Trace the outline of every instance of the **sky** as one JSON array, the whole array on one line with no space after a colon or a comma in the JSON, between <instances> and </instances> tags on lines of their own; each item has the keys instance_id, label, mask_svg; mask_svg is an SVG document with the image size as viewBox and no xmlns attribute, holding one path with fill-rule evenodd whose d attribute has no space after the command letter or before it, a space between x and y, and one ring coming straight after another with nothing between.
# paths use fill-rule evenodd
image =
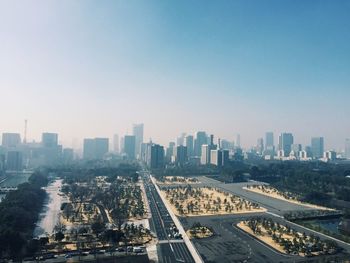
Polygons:
<instances>
[{"instance_id":1,"label":"sky","mask_svg":"<svg viewBox=\"0 0 350 263\"><path fill-rule=\"evenodd\" d=\"M324 136L326 148L342 149L346 138L350 138L350 1L336 0L309 1L297 0L221 0L217 1L191 0L164 1L160 0L91 1L87 0L30 0L26 1L0 0L0 132L24 132L24 119L28 119L28 140L40 140L41 133L45 131L59 133L59 140L66 147L74 146L85 137L111 137L116 133L121 136L132 131L132 123L145 123L145 140L151 140L165 145L183 132L191 134L202 129L218 137L233 140L240 133L242 146L255 145L258 137L263 137L266 131L274 131L277 141L277 134L284 131L293 133L297 143L309 144L311 136Z\"/></svg>"}]
</instances>

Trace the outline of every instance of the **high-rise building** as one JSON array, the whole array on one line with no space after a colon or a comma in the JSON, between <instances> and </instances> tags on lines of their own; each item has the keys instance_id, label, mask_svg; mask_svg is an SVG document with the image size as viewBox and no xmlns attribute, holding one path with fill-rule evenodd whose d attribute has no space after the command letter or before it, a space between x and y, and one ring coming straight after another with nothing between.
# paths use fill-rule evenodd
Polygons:
<instances>
[{"instance_id":1,"label":"high-rise building","mask_svg":"<svg viewBox=\"0 0 350 263\"><path fill-rule=\"evenodd\" d=\"M109 139L107 138L95 138L95 155L96 159L103 159L104 155L108 153L109 149Z\"/></svg>"},{"instance_id":2,"label":"high-rise building","mask_svg":"<svg viewBox=\"0 0 350 263\"><path fill-rule=\"evenodd\" d=\"M332 161L336 160L337 156L337 153L334 151L327 151L325 152L324 153L323 158L327 161Z\"/></svg>"},{"instance_id":3,"label":"high-rise building","mask_svg":"<svg viewBox=\"0 0 350 263\"><path fill-rule=\"evenodd\" d=\"M163 168L164 166L164 147L160 145L156 144L149 143L147 147L147 162L146 162L149 168L150 167L152 169L156 169Z\"/></svg>"},{"instance_id":4,"label":"high-rise building","mask_svg":"<svg viewBox=\"0 0 350 263\"><path fill-rule=\"evenodd\" d=\"M74 159L74 150L71 148L65 148L63 149L62 158L63 162L67 164L67 163L71 163Z\"/></svg>"},{"instance_id":5,"label":"high-rise building","mask_svg":"<svg viewBox=\"0 0 350 263\"><path fill-rule=\"evenodd\" d=\"M95 159L95 141L94 139L86 138L83 143L83 158L87 160L90 160Z\"/></svg>"},{"instance_id":6,"label":"high-rise building","mask_svg":"<svg viewBox=\"0 0 350 263\"><path fill-rule=\"evenodd\" d=\"M140 123L142 124L134 124L133 127L133 134L135 137L135 156L139 158L140 156L141 145L143 142L144 138L144 124Z\"/></svg>"},{"instance_id":7,"label":"high-rise building","mask_svg":"<svg viewBox=\"0 0 350 263\"><path fill-rule=\"evenodd\" d=\"M269 148L270 150L273 146L274 148L274 136L273 132L266 132L265 137L265 150Z\"/></svg>"},{"instance_id":8,"label":"high-rise building","mask_svg":"<svg viewBox=\"0 0 350 263\"><path fill-rule=\"evenodd\" d=\"M350 159L350 138L347 138L345 141L345 157L349 159Z\"/></svg>"},{"instance_id":9,"label":"high-rise building","mask_svg":"<svg viewBox=\"0 0 350 263\"><path fill-rule=\"evenodd\" d=\"M119 145L119 138L118 134L114 134L113 139L113 150L115 153L119 153L120 152Z\"/></svg>"},{"instance_id":10,"label":"high-rise building","mask_svg":"<svg viewBox=\"0 0 350 263\"><path fill-rule=\"evenodd\" d=\"M172 161L172 156L174 155L175 143L176 142L169 142L169 144L166 150L166 154L165 159L166 157L166 162L168 163Z\"/></svg>"},{"instance_id":11,"label":"high-rise building","mask_svg":"<svg viewBox=\"0 0 350 263\"><path fill-rule=\"evenodd\" d=\"M236 146L237 148L241 148L241 139L240 134L237 134L236 141Z\"/></svg>"},{"instance_id":12,"label":"high-rise building","mask_svg":"<svg viewBox=\"0 0 350 263\"><path fill-rule=\"evenodd\" d=\"M181 166L182 165L184 165L188 160L187 147L182 145L180 145L176 147L176 163Z\"/></svg>"},{"instance_id":13,"label":"high-rise building","mask_svg":"<svg viewBox=\"0 0 350 263\"><path fill-rule=\"evenodd\" d=\"M187 154L190 158L191 157L194 155L194 139L192 135L187 135L185 139L185 143L187 148Z\"/></svg>"},{"instance_id":14,"label":"high-rise building","mask_svg":"<svg viewBox=\"0 0 350 263\"><path fill-rule=\"evenodd\" d=\"M234 151L234 142L231 142L227 140L223 139L222 141L221 139L221 148L225 150Z\"/></svg>"},{"instance_id":15,"label":"high-rise building","mask_svg":"<svg viewBox=\"0 0 350 263\"><path fill-rule=\"evenodd\" d=\"M324 138L322 137L313 137L311 140L311 144L312 156L313 158L318 159L323 157L324 149Z\"/></svg>"},{"instance_id":16,"label":"high-rise building","mask_svg":"<svg viewBox=\"0 0 350 263\"><path fill-rule=\"evenodd\" d=\"M23 162L22 153L19 151L10 151L7 153L6 168L9 171L21 171L23 168Z\"/></svg>"},{"instance_id":17,"label":"high-rise building","mask_svg":"<svg viewBox=\"0 0 350 263\"><path fill-rule=\"evenodd\" d=\"M109 149L109 139L107 138L96 138L92 139L84 139L83 154L83 158L87 160L101 159L108 153Z\"/></svg>"},{"instance_id":18,"label":"high-rise building","mask_svg":"<svg viewBox=\"0 0 350 263\"><path fill-rule=\"evenodd\" d=\"M203 146L202 144L201 155L201 163L202 165L206 165L210 163L210 148L208 144L204 144Z\"/></svg>"},{"instance_id":19,"label":"high-rise building","mask_svg":"<svg viewBox=\"0 0 350 263\"><path fill-rule=\"evenodd\" d=\"M263 138L259 138L257 141L257 145L256 150L259 155L262 155L264 150L264 143Z\"/></svg>"},{"instance_id":20,"label":"high-rise building","mask_svg":"<svg viewBox=\"0 0 350 263\"><path fill-rule=\"evenodd\" d=\"M290 154L291 150L291 146L294 142L294 139L292 134L290 133L281 133L279 137L279 151L283 151L283 157L288 157Z\"/></svg>"},{"instance_id":21,"label":"high-rise building","mask_svg":"<svg viewBox=\"0 0 350 263\"><path fill-rule=\"evenodd\" d=\"M16 133L3 133L2 136L2 145L3 147L12 148L19 146L21 143L21 139L20 134Z\"/></svg>"},{"instance_id":22,"label":"high-rise building","mask_svg":"<svg viewBox=\"0 0 350 263\"><path fill-rule=\"evenodd\" d=\"M177 139L177 146L181 146L179 145L185 146L185 138L186 134L184 133L182 133Z\"/></svg>"},{"instance_id":23,"label":"high-rise building","mask_svg":"<svg viewBox=\"0 0 350 263\"><path fill-rule=\"evenodd\" d=\"M136 142L136 137L133 135L125 135L124 140L124 153L127 155L128 159L135 159L136 155L135 153L136 147L135 148Z\"/></svg>"},{"instance_id":24,"label":"high-rise building","mask_svg":"<svg viewBox=\"0 0 350 263\"><path fill-rule=\"evenodd\" d=\"M202 154L202 145L207 144L207 136L205 132L204 131L201 131L197 132L195 141L194 142L194 155L200 157Z\"/></svg>"},{"instance_id":25,"label":"high-rise building","mask_svg":"<svg viewBox=\"0 0 350 263\"><path fill-rule=\"evenodd\" d=\"M42 143L43 147L50 148L57 147L58 145L58 134L56 133L47 133L47 132L42 134Z\"/></svg>"}]
</instances>

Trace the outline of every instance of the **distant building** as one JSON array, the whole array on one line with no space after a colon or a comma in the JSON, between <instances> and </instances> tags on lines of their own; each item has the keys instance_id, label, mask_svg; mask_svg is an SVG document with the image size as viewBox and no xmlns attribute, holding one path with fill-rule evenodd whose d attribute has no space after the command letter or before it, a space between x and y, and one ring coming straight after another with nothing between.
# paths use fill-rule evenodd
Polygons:
<instances>
[{"instance_id":1,"label":"distant building","mask_svg":"<svg viewBox=\"0 0 350 263\"><path fill-rule=\"evenodd\" d=\"M164 147L160 145L151 143L149 143L147 147L147 155L146 153L147 162L146 162L149 168L150 167L152 169L156 169L163 168L164 166Z\"/></svg>"},{"instance_id":2,"label":"distant building","mask_svg":"<svg viewBox=\"0 0 350 263\"><path fill-rule=\"evenodd\" d=\"M87 160L101 159L108 153L109 149L109 139L107 138L96 138L92 139L84 139L83 152L83 158Z\"/></svg>"},{"instance_id":3,"label":"distant building","mask_svg":"<svg viewBox=\"0 0 350 263\"><path fill-rule=\"evenodd\" d=\"M18 151L8 151L7 155L6 164L6 170L9 171L19 171L23 170L23 162L22 153Z\"/></svg>"},{"instance_id":4,"label":"distant building","mask_svg":"<svg viewBox=\"0 0 350 263\"><path fill-rule=\"evenodd\" d=\"M113 150L115 153L119 153L120 152L119 143L119 138L118 134L114 134L113 139Z\"/></svg>"},{"instance_id":5,"label":"distant building","mask_svg":"<svg viewBox=\"0 0 350 263\"><path fill-rule=\"evenodd\" d=\"M274 136L273 132L266 132L265 135L265 150L269 149L267 150L270 150L273 146L274 148Z\"/></svg>"},{"instance_id":6,"label":"distant building","mask_svg":"<svg viewBox=\"0 0 350 263\"><path fill-rule=\"evenodd\" d=\"M337 153L334 151L326 151L325 153L324 151L323 159L326 161L332 161L336 160L337 156Z\"/></svg>"},{"instance_id":7,"label":"distant building","mask_svg":"<svg viewBox=\"0 0 350 263\"><path fill-rule=\"evenodd\" d=\"M50 148L57 147L58 145L58 134L56 133L49 133L45 132L47 133L42 133L42 143L43 147Z\"/></svg>"},{"instance_id":8,"label":"distant building","mask_svg":"<svg viewBox=\"0 0 350 263\"><path fill-rule=\"evenodd\" d=\"M227 140L223 139L222 141L221 139L221 148L225 150L234 151L234 142L231 142Z\"/></svg>"},{"instance_id":9,"label":"distant building","mask_svg":"<svg viewBox=\"0 0 350 263\"><path fill-rule=\"evenodd\" d=\"M237 134L236 142L236 146L237 148L241 148L241 139L240 134Z\"/></svg>"},{"instance_id":10,"label":"distant building","mask_svg":"<svg viewBox=\"0 0 350 263\"><path fill-rule=\"evenodd\" d=\"M136 153L135 155L136 147L136 137L133 135L125 135L124 140L124 152L127 156L129 160L130 159L132 160L136 158Z\"/></svg>"},{"instance_id":11,"label":"distant building","mask_svg":"<svg viewBox=\"0 0 350 263\"><path fill-rule=\"evenodd\" d=\"M345 157L349 159L350 159L350 138L349 138L345 140Z\"/></svg>"},{"instance_id":12,"label":"distant building","mask_svg":"<svg viewBox=\"0 0 350 263\"><path fill-rule=\"evenodd\" d=\"M227 164L229 160L229 151L227 150L215 149L210 151L210 162L211 164L219 167L227 165Z\"/></svg>"},{"instance_id":13,"label":"distant building","mask_svg":"<svg viewBox=\"0 0 350 263\"><path fill-rule=\"evenodd\" d=\"M96 159L103 159L103 158L109 151L109 139L107 138L95 138L95 153Z\"/></svg>"},{"instance_id":14,"label":"distant building","mask_svg":"<svg viewBox=\"0 0 350 263\"><path fill-rule=\"evenodd\" d=\"M74 159L74 150L71 148L65 148L63 149L62 158L64 163L71 163Z\"/></svg>"},{"instance_id":15,"label":"distant building","mask_svg":"<svg viewBox=\"0 0 350 263\"><path fill-rule=\"evenodd\" d=\"M322 137L313 137L311 140L311 144L312 156L313 158L318 159L323 157L324 149L324 138Z\"/></svg>"},{"instance_id":16,"label":"distant building","mask_svg":"<svg viewBox=\"0 0 350 263\"><path fill-rule=\"evenodd\" d=\"M289 156L291 151L291 147L294 142L294 139L292 134L290 133L281 133L279 137L279 149L279 153L281 153L280 151L283 151L283 157L287 157Z\"/></svg>"},{"instance_id":17,"label":"distant building","mask_svg":"<svg viewBox=\"0 0 350 263\"><path fill-rule=\"evenodd\" d=\"M210 148L208 144L204 144L203 146L202 144L201 155L201 163L202 165L206 165L210 163L210 150L209 150Z\"/></svg>"},{"instance_id":18,"label":"distant building","mask_svg":"<svg viewBox=\"0 0 350 263\"><path fill-rule=\"evenodd\" d=\"M299 159L302 160L309 160L311 158L308 154L306 150L303 150L299 152Z\"/></svg>"},{"instance_id":19,"label":"distant building","mask_svg":"<svg viewBox=\"0 0 350 263\"><path fill-rule=\"evenodd\" d=\"M175 159L176 157L176 163L181 166L188 162L187 146L180 145L176 147L176 154Z\"/></svg>"},{"instance_id":20,"label":"distant building","mask_svg":"<svg viewBox=\"0 0 350 263\"><path fill-rule=\"evenodd\" d=\"M141 151L140 153L141 147L142 142L143 144L144 136L144 124L134 124L133 127L133 134L135 137L135 157L141 158L140 157Z\"/></svg>"},{"instance_id":21,"label":"distant building","mask_svg":"<svg viewBox=\"0 0 350 263\"><path fill-rule=\"evenodd\" d=\"M302 152L302 145L300 144L292 144L291 149L291 154L297 158L299 158L299 154L301 150Z\"/></svg>"},{"instance_id":22,"label":"distant building","mask_svg":"<svg viewBox=\"0 0 350 263\"><path fill-rule=\"evenodd\" d=\"M187 153L188 157L190 157L194 156L194 137L191 135L187 135L185 138L185 145L187 148Z\"/></svg>"},{"instance_id":23,"label":"distant building","mask_svg":"<svg viewBox=\"0 0 350 263\"><path fill-rule=\"evenodd\" d=\"M263 138L259 138L257 141L257 143L256 150L259 155L262 155L264 151L264 143Z\"/></svg>"},{"instance_id":24,"label":"distant building","mask_svg":"<svg viewBox=\"0 0 350 263\"><path fill-rule=\"evenodd\" d=\"M169 142L169 144L166 150L166 156L165 158L167 163L171 162L172 160L172 156L174 155L175 147L175 142Z\"/></svg>"},{"instance_id":25,"label":"distant building","mask_svg":"<svg viewBox=\"0 0 350 263\"><path fill-rule=\"evenodd\" d=\"M207 144L207 136L205 132L204 131L201 131L197 132L195 141L194 142L194 155L199 157L202 156L202 145Z\"/></svg>"},{"instance_id":26,"label":"distant building","mask_svg":"<svg viewBox=\"0 0 350 263\"><path fill-rule=\"evenodd\" d=\"M3 133L2 136L2 146L8 148L14 148L20 145L21 143L21 139L20 134L16 133Z\"/></svg>"}]
</instances>

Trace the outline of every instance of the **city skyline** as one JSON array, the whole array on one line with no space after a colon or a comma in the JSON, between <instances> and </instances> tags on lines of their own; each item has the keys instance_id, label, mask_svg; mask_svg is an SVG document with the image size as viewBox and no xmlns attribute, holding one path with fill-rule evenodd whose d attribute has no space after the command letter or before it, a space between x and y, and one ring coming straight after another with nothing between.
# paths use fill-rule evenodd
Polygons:
<instances>
[{"instance_id":1,"label":"city skyline","mask_svg":"<svg viewBox=\"0 0 350 263\"><path fill-rule=\"evenodd\" d=\"M269 130L274 130L275 136L282 132L292 132L299 144L308 145L311 137L325 136L325 148L344 149L344 139L350 137L350 108L346 106L350 91L348 87L350 72L349 32L350 20L348 16L349 3L342 1L329 2L319 1L305 2L283 1L271 1L268 5L256 0L247 5L246 1L196 2L179 1L175 3L160 1L120 1L99 3L86 1L37 1L35 6L31 2L1 1L0 6L0 26L1 34L0 49L2 77L0 83L2 94L0 132L24 132L24 119L28 119L28 141L39 141L42 132L47 131L60 133L60 141L67 147L82 144L83 138L106 137L112 138L113 134L132 134L131 123L145 123L144 141L151 139L163 145L174 140L184 131L191 134L201 130L232 141L240 134L242 147L250 147Z\"/></svg>"}]
</instances>

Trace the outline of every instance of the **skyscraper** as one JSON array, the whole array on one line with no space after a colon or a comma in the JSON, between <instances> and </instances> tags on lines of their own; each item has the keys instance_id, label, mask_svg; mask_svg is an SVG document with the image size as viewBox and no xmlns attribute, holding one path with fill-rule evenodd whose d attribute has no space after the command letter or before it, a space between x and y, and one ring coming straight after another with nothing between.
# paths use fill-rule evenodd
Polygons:
<instances>
[{"instance_id":1,"label":"skyscraper","mask_svg":"<svg viewBox=\"0 0 350 263\"><path fill-rule=\"evenodd\" d=\"M22 153L18 151L10 151L7 153L6 168L7 170L12 171L21 171L23 168L23 164Z\"/></svg>"},{"instance_id":2,"label":"skyscraper","mask_svg":"<svg viewBox=\"0 0 350 263\"><path fill-rule=\"evenodd\" d=\"M273 147L274 145L274 136L273 132L266 132L265 137L265 149L269 149L267 148L269 147ZM269 148L270 149L272 148Z\"/></svg>"},{"instance_id":3,"label":"skyscraper","mask_svg":"<svg viewBox=\"0 0 350 263\"><path fill-rule=\"evenodd\" d=\"M113 150L115 153L119 153L120 149L119 148L119 138L118 134L114 134L113 139Z\"/></svg>"},{"instance_id":4,"label":"skyscraper","mask_svg":"<svg viewBox=\"0 0 350 263\"><path fill-rule=\"evenodd\" d=\"M259 138L257 141L257 145L256 149L258 154L262 155L264 150L264 143L263 138Z\"/></svg>"},{"instance_id":5,"label":"skyscraper","mask_svg":"<svg viewBox=\"0 0 350 263\"><path fill-rule=\"evenodd\" d=\"M150 142L147 146L147 165L152 169L164 168L164 147L160 145L151 143Z\"/></svg>"},{"instance_id":6,"label":"skyscraper","mask_svg":"<svg viewBox=\"0 0 350 263\"><path fill-rule=\"evenodd\" d=\"M124 151L128 158L131 159L135 159L136 155L135 154L136 146L135 148L136 142L136 137L133 135L125 135L124 140Z\"/></svg>"},{"instance_id":7,"label":"skyscraper","mask_svg":"<svg viewBox=\"0 0 350 263\"><path fill-rule=\"evenodd\" d=\"M187 153L188 157L192 157L194 154L194 139L192 135L187 135L189 136L186 136L185 140L187 149Z\"/></svg>"},{"instance_id":8,"label":"skyscraper","mask_svg":"<svg viewBox=\"0 0 350 263\"><path fill-rule=\"evenodd\" d=\"M194 155L200 157L201 157L202 153L202 145L207 144L207 136L205 132L203 131L199 131L198 133L197 131L196 138L194 144Z\"/></svg>"},{"instance_id":9,"label":"skyscraper","mask_svg":"<svg viewBox=\"0 0 350 263\"><path fill-rule=\"evenodd\" d=\"M142 143L143 143L144 129L144 124L140 123L142 124L134 124L133 127L133 134L135 137L135 155L136 157L140 157L141 142Z\"/></svg>"},{"instance_id":10,"label":"skyscraper","mask_svg":"<svg viewBox=\"0 0 350 263\"><path fill-rule=\"evenodd\" d=\"M107 138L95 138L91 139L87 138L85 140L84 138L83 154L83 158L87 160L102 159L109 150L109 139Z\"/></svg>"},{"instance_id":11,"label":"skyscraper","mask_svg":"<svg viewBox=\"0 0 350 263\"><path fill-rule=\"evenodd\" d=\"M345 157L349 159L350 159L350 138L347 138L345 141Z\"/></svg>"},{"instance_id":12,"label":"skyscraper","mask_svg":"<svg viewBox=\"0 0 350 263\"><path fill-rule=\"evenodd\" d=\"M176 147L176 163L181 166L182 165L184 165L188 160L187 147L182 145L180 145Z\"/></svg>"},{"instance_id":13,"label":"skyscraper","mask_svg":"<svg viewBox=\"0 0 350 263\"><path fill-rule=\"evenodd\" d=\"M175 142L169 142L169 144L166 150L166 162L171 162L173 154L174 154Z\"/></svg>"},{"instance_id":14,"label":"skyscraper","mask_svg":"<svg viewBox=\"0 0 350 263\"><path fill-rule=\"evenodd\" d=\"M203 146L202 144L201 154L201 158L200 163L203 165L209 164L210 162L210 148L208 144L204 144Z\"/></svg>"},{"instance_id":15,"label":"skyscraper","mask_svg":"<svg viewBox=\"0 0 350 263\"><path fill-rule=\"evenodd\" d=\"M313 137L311 140L311 144L312 156L313 158L318 159L323 157L324 149L324 138L322 137Z\"/></svg>"},{"instance_id":16,"label":"skyscraper","mask_svg":"<svg viewBox=\"0 0 350 263\"><path fill-rule=\"evenodd\" d=\"M2 146L4 147L11 148L16 147L21 144L21 139L20 134L16 133L3 133L2 136Z\"/></svg>"},{"instance_id":17,"label":"skyscraper","mask_svg":"<svg viewBox=\"0 0 350 263\"><path fill-rule=\"evenodd\" d=\"M283 155L284 157L288 157L291 151L291 145L293 144L294 140L293 135L290 133L281 133L279 137L279 150L282 151L283 151Z\"/></svg>"},{"instance_id":18,"label":"skyscraper","mask_svg":"<svg viewBox=\"0 0 350 263\"><path fill-rule=\"evenodd\" d=\"M44 132L46 133L42 133L42 143L43 147L45 147L50 148L59 146L58 145L58 134L56 133L50 133Z\"/></svg>"},{"instance_id":19,"label":"skyscraper","mask_svg":"<svg viewBox=\"0 0 350 263\"><path fill-rule=\"evenodd\" d=\"M236 146L237 148L241 148L241 139L240 134L237 134L236 142Z\"/></svg>"}]
</instances>

